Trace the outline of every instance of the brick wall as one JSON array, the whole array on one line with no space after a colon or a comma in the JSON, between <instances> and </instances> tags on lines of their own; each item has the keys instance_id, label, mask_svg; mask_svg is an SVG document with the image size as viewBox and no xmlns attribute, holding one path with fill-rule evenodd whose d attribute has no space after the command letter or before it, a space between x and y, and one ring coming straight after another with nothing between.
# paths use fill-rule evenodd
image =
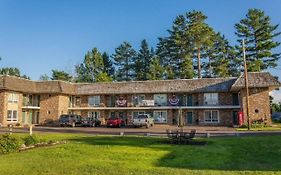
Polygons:
<instances>
[{"instance_id":1,"label":"brick wall","mask_svg":"<svg viewBox=\"0 0 281 175\"><path fill-rule=\"evenodd\" d=\"M270 122L271 119L270 114L269 94L269 89L267 88L253 88L249 89L249 115L252 121L254 120L258 120L263 118L267 118ZM244 113L246 114L246 90L244 89L245 90L241 90L240 95L242 99L242 108ZM247 120L247 117L244 117L244 121L246 124Z\"/></svg>"},{"instance_id":2,"label":"brick wall","mask_svg":"<svg viewBox=\"0 0 281 175\"><path fill-rule=\"evenodd\" d=\"M0 123L4 125L6 124L7 108L7 97L5 92L3 91L1 92L0 93Z\"/></svg>"},{"instance_id":3,"label":"brick wall","mask_svg":"<svg viewBox=\"0 0 281 175\"><path fill-rule=\"evenodd\" d=\"M58 120L60 115L63 114L68 114L68 110L69 98L67 95L51 94L41 94L40 99L40 123L45 123L51 120L52 121L56 121Z\"/></svg>"}]
</instances>

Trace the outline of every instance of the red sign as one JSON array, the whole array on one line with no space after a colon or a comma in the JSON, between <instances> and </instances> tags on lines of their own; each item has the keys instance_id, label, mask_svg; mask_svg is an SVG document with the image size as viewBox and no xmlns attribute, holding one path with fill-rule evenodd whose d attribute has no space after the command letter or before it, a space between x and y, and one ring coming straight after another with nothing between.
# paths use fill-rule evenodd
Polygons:
<instances>
[{"instance_id":1,"label":"red sign","mask_svg":"<svg viewBox=\"0 0 281 175\"><path fill-rule=\"evenodd\" d=\"M241 126L243 123L243 119L244 115L243 117L243 113L244 112L240 111L238 113L238 124Z\"/></svg>"}]
</instances>

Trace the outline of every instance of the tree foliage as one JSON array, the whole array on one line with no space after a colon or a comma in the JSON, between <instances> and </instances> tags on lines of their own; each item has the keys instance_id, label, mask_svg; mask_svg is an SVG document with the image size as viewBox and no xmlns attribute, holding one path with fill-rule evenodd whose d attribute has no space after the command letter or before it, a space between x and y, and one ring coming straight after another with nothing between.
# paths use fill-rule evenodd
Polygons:
<instances>
[{"instance_id":1,"label":"tree foliage","mask_svg":"<svg viewBox=\"0 0 281 175\"><path fill-rule=\"evenodd\" d=\"M162 80L164 77L164 72L165 72L164 68L161 66L159 58L160 57L154 56L151 61L149 67L149 69L147 73L147 78L150 80Z\"/></svg>"},{"instance_id":2,"label":"tree foliage","mask_svg":"<svg viewBox=\"0 0 281 175\"><path fill-rule=\"evenodd\" d=\"M264 11L257 9L249 9L248 14L247 12L246 18L242 19L239 23L235 24L236 31L235 33L238 38L237 42L241 43L242 39L245 39L245 47L248 67L249 71L257 71L257 72L265 70L269 68L273 68L277 66L277 62L280 57L280 53L275 53L273 49L280 45L281 43L273 40L281 33L276 31L279 26L271 24L270 16L265 15ZM240 54L241 61L242 59L242 46L240 45L235 46Z\"/></svg>"},{"instance_id":3,"label":"tree foliage","mask_svg":"<svg viewBox=\"0 0 281 175\"><path fill-rule=\"evenodd\" d=\"M108 72L112 71L110 68L110 63L108 60L107 64L107 67L105 67L104 62L106 56L105 54L103 58L100 52L99 52L97 48L94 48L86 54L84 60L80 65L76 66L76 72L77 76L76 78L76 82L94 82L107 81L112 80L109 76L107 72L108 70Z\"/></svg>"},{"instance_id":4,"label":"tree foliage","mask_svg":"<svg viewBox=\"0 0 281 175\"><path fill-rule=\"evenodd\" d=\"M59 80L71 82L72 80L72 76L68 73L64 71L58 70L52 70L52 75L51 79L54 80Z\"/></svg>"},{"instance_id":5,"label":"tree foliage","mask_svg":"<svg viewBox=\"0 0 281 175\"><path fill-rule=\"evenodd\" d=\"M126 42L123 42L120 46L115 49L115 53L112 56L113 60L114 58L116 69L117 69L116 74L116 80L119 81L129 81L133 80L135 75L134 66L134 61L137 55L136 51L133 48L130 43Z\"/></svg>"},{"instance_id":6,"label":"tree foliage","mask_svg":"<svg viewBox=\"0 0 281 175\"><path fill-rule=\"evenodd\" d=\"M150 67L150 63L152 59L153 55L153 51L152 47L150 50L148 44L146 40L142 40L140 49L135 58L134 64L135 80L139 80L143 81L144 80L148 80L147 74L149 71Z\"/></svg>"},{"instance_id":7,"label":"tree foliage","mask_svg":"<svg viewBox=\"0 0 281 175\"><path fill-rule=\"evenodd\" d=\"M26 79L30 79L31 78L26 75L21 75L20 70L18 68L14 67L2 67L4 68L0 68L0 75L7 75L19 77Z\"/></svg>"}]
</instances>

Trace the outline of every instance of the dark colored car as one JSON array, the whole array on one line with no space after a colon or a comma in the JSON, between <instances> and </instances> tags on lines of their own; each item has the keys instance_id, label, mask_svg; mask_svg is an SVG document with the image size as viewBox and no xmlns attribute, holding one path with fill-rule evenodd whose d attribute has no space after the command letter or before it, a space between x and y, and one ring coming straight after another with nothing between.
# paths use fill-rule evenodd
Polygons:
<instances>
[{"instance_id":1,"label":"dark colored car","mask_svg":"<svg viewBox=\"0 0 281 175\"><path fill-rule=\"evenodd\" d=\"M82 121L81 125L85 127L93 127L100 126L101 125L101 121L96 118L88 117L82 117Z\"/></svg>"},{"instance_id":2,"label":"dark colored car","mask_svg":"<svg viewBox=\"0 0 281 175\"><path fill-rule=\"evenodd\" d=\"M122 121L120 118L116 117L111 117L113 118L109 118L107 121L107 127L121 127Z\"/></svg>"},{"instance_id":3,"label":"dark colored car","mask_svg":"<svg viewBox=\"0 0 281 175\"><path fill-rule=\"evenodd\" d=\"M272 121L277 122L281 122L281 112L273 112L271 118L272 116Z\"/></svg>"},{"instance_id":4,"label":"dark colored car","mask_svg":"<svg viewBox=\"0 0 281 175\"><path fill-rule=\"evenodd\" d=\"M81 120L81 116L72 114L64 114L66 115L61 115L59 119L59 122L60 126L70 126L74 127L77 126L81 126L82 122Z\"/></svg>"}]
</instances>

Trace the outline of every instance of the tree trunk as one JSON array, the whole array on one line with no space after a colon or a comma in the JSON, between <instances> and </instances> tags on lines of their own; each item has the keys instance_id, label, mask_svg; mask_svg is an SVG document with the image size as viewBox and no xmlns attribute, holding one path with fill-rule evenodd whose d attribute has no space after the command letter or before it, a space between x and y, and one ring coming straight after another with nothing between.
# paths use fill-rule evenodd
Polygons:
<instances>
[{"instance_id":1,"label":"tree trunk","mask_svg":"<svg viewBox=\"0 0 281 175\"><path fill-rule=\"evenodd\" d=\"M202 78L201 73L201 69L200 56L200 47L198 47L197 51L197 55L198 69L198 78L201 79Z\"/></svg>"}]
</instances>

